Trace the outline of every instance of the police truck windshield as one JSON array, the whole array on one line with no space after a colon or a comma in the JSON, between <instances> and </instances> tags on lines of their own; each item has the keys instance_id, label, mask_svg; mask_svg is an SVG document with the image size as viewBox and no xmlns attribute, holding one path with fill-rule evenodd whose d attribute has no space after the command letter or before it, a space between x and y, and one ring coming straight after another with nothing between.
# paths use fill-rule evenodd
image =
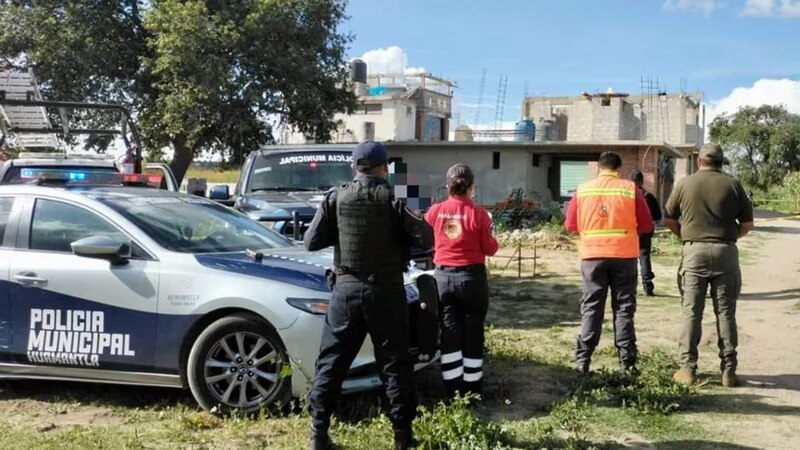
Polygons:
<instances>
[{"instance_id":1,"label":"police truck windshield","mask_svg":"<svg viewBox=\"0 0 800 450\"><path fill-rule=\"evenodd\" d=\"M293 152L289 153L262 154L256 157L254 161L249 186L251 192L272 190L281 191L290 190L307 191L326 190L331 187L350 181L353 177L351 166L352 157L349 152Z\"/></svg>"}]
</instances>

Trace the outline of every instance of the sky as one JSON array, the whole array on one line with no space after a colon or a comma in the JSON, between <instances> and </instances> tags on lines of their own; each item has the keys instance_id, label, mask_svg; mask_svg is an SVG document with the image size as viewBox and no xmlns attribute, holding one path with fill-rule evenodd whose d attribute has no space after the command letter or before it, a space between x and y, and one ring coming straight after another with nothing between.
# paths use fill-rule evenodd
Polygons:
<instances>
[{"instance_id":1,"label":"sky","mask_svg":"<svg viewBox=\"0 0 800 450\"><path fill-rule=\"evenodd\" d=\"M680 90L704 92L709 118L724 112L732 112L744 105L781 104L800 114L800 0L348 0L349 19L342 28L355 36L348 55L367 60L369 73L405 70L409 72L426 71L458 83L453 106L454 121L475 126L482 72L486 69L486 80L479 121L482 127L494 125L500 76L508 76L508 85L502 122L511 123L519 119L523 96L528 95L577 95L583 92L613 91L641 94L643 76L655 79L670 92Z\"/></svg>"}]
</instances>

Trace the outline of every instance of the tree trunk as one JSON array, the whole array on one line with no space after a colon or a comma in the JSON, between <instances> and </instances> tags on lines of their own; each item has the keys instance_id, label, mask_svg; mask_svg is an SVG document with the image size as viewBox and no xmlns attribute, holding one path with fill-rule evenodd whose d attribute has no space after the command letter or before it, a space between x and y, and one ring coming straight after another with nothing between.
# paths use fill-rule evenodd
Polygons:
<instances>
[{"instance_id":1,"label":"tree trunk","mask_svg":"<svg viewBox=\"0 0 800 450\"><path fill-rule=\"evenodd\" d=\"M178 185L180 186L193 160L194 150L186 146L185 139L182 137L176 137L172 142L174 152L173 159L170 165L171 170L172 170Z\"/></svg>"}]
</instances>

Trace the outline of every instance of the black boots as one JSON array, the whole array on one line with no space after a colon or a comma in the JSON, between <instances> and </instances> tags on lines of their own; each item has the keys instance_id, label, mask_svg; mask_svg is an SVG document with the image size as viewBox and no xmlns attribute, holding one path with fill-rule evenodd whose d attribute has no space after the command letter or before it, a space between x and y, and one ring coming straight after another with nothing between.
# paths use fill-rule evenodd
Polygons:
<instances>
[{"instance_id":1,"label":"black boots","mask_svg":"<svg viewBox=\"0 0 800 450\"><path fill-rule=\"evenodd\" d=\"M406 428L408 429L395 430L394 440L395 444L395 450L402 450L417 449L418 443L413 437L413 432L411 428Z\"/></svg>"},{"instance_id":2,"label":"black boots","mask_svg":"<svg viewBox=\"0 0 800 450\"><path fill-rule=\"evenodd\" d=\"M314 430L312 427L312 432L309 441L309 450L336 450L340 448L335 445L328 434L327 430Z\"/></svg>"},{"instance_id":3,"label":"black boots","mask_svg":"<svg viewBox=\"0 0 800 450\"><path fill-rule=\"evenodd\" d=\"M652 282L644 282L644 286L645 294L647 297L651 297L655 296L654 289L654 283Z\"/></svg>"}]
</instances>

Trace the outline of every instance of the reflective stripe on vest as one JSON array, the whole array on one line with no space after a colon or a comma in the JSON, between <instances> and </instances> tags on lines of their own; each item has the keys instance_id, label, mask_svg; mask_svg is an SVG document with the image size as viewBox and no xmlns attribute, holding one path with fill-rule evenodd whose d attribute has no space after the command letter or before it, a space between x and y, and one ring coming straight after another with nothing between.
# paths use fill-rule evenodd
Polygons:
<instances>
[{"instance_id":1,"label":"reflective stripe on vest","mask_svg":"<svg viewBox=\"0 0 800 450\"><path fill-rule=\"evenodd\" d=\"M578 226L581 236L579 254L582 259L618 258L622 259L637 258L639 254L639 244L636 217L636 187L633 182L620 179L617 173L604 172L597 179L586 182L578 188L576 195L578 206Z\"/></svg>"}]
</instances>

